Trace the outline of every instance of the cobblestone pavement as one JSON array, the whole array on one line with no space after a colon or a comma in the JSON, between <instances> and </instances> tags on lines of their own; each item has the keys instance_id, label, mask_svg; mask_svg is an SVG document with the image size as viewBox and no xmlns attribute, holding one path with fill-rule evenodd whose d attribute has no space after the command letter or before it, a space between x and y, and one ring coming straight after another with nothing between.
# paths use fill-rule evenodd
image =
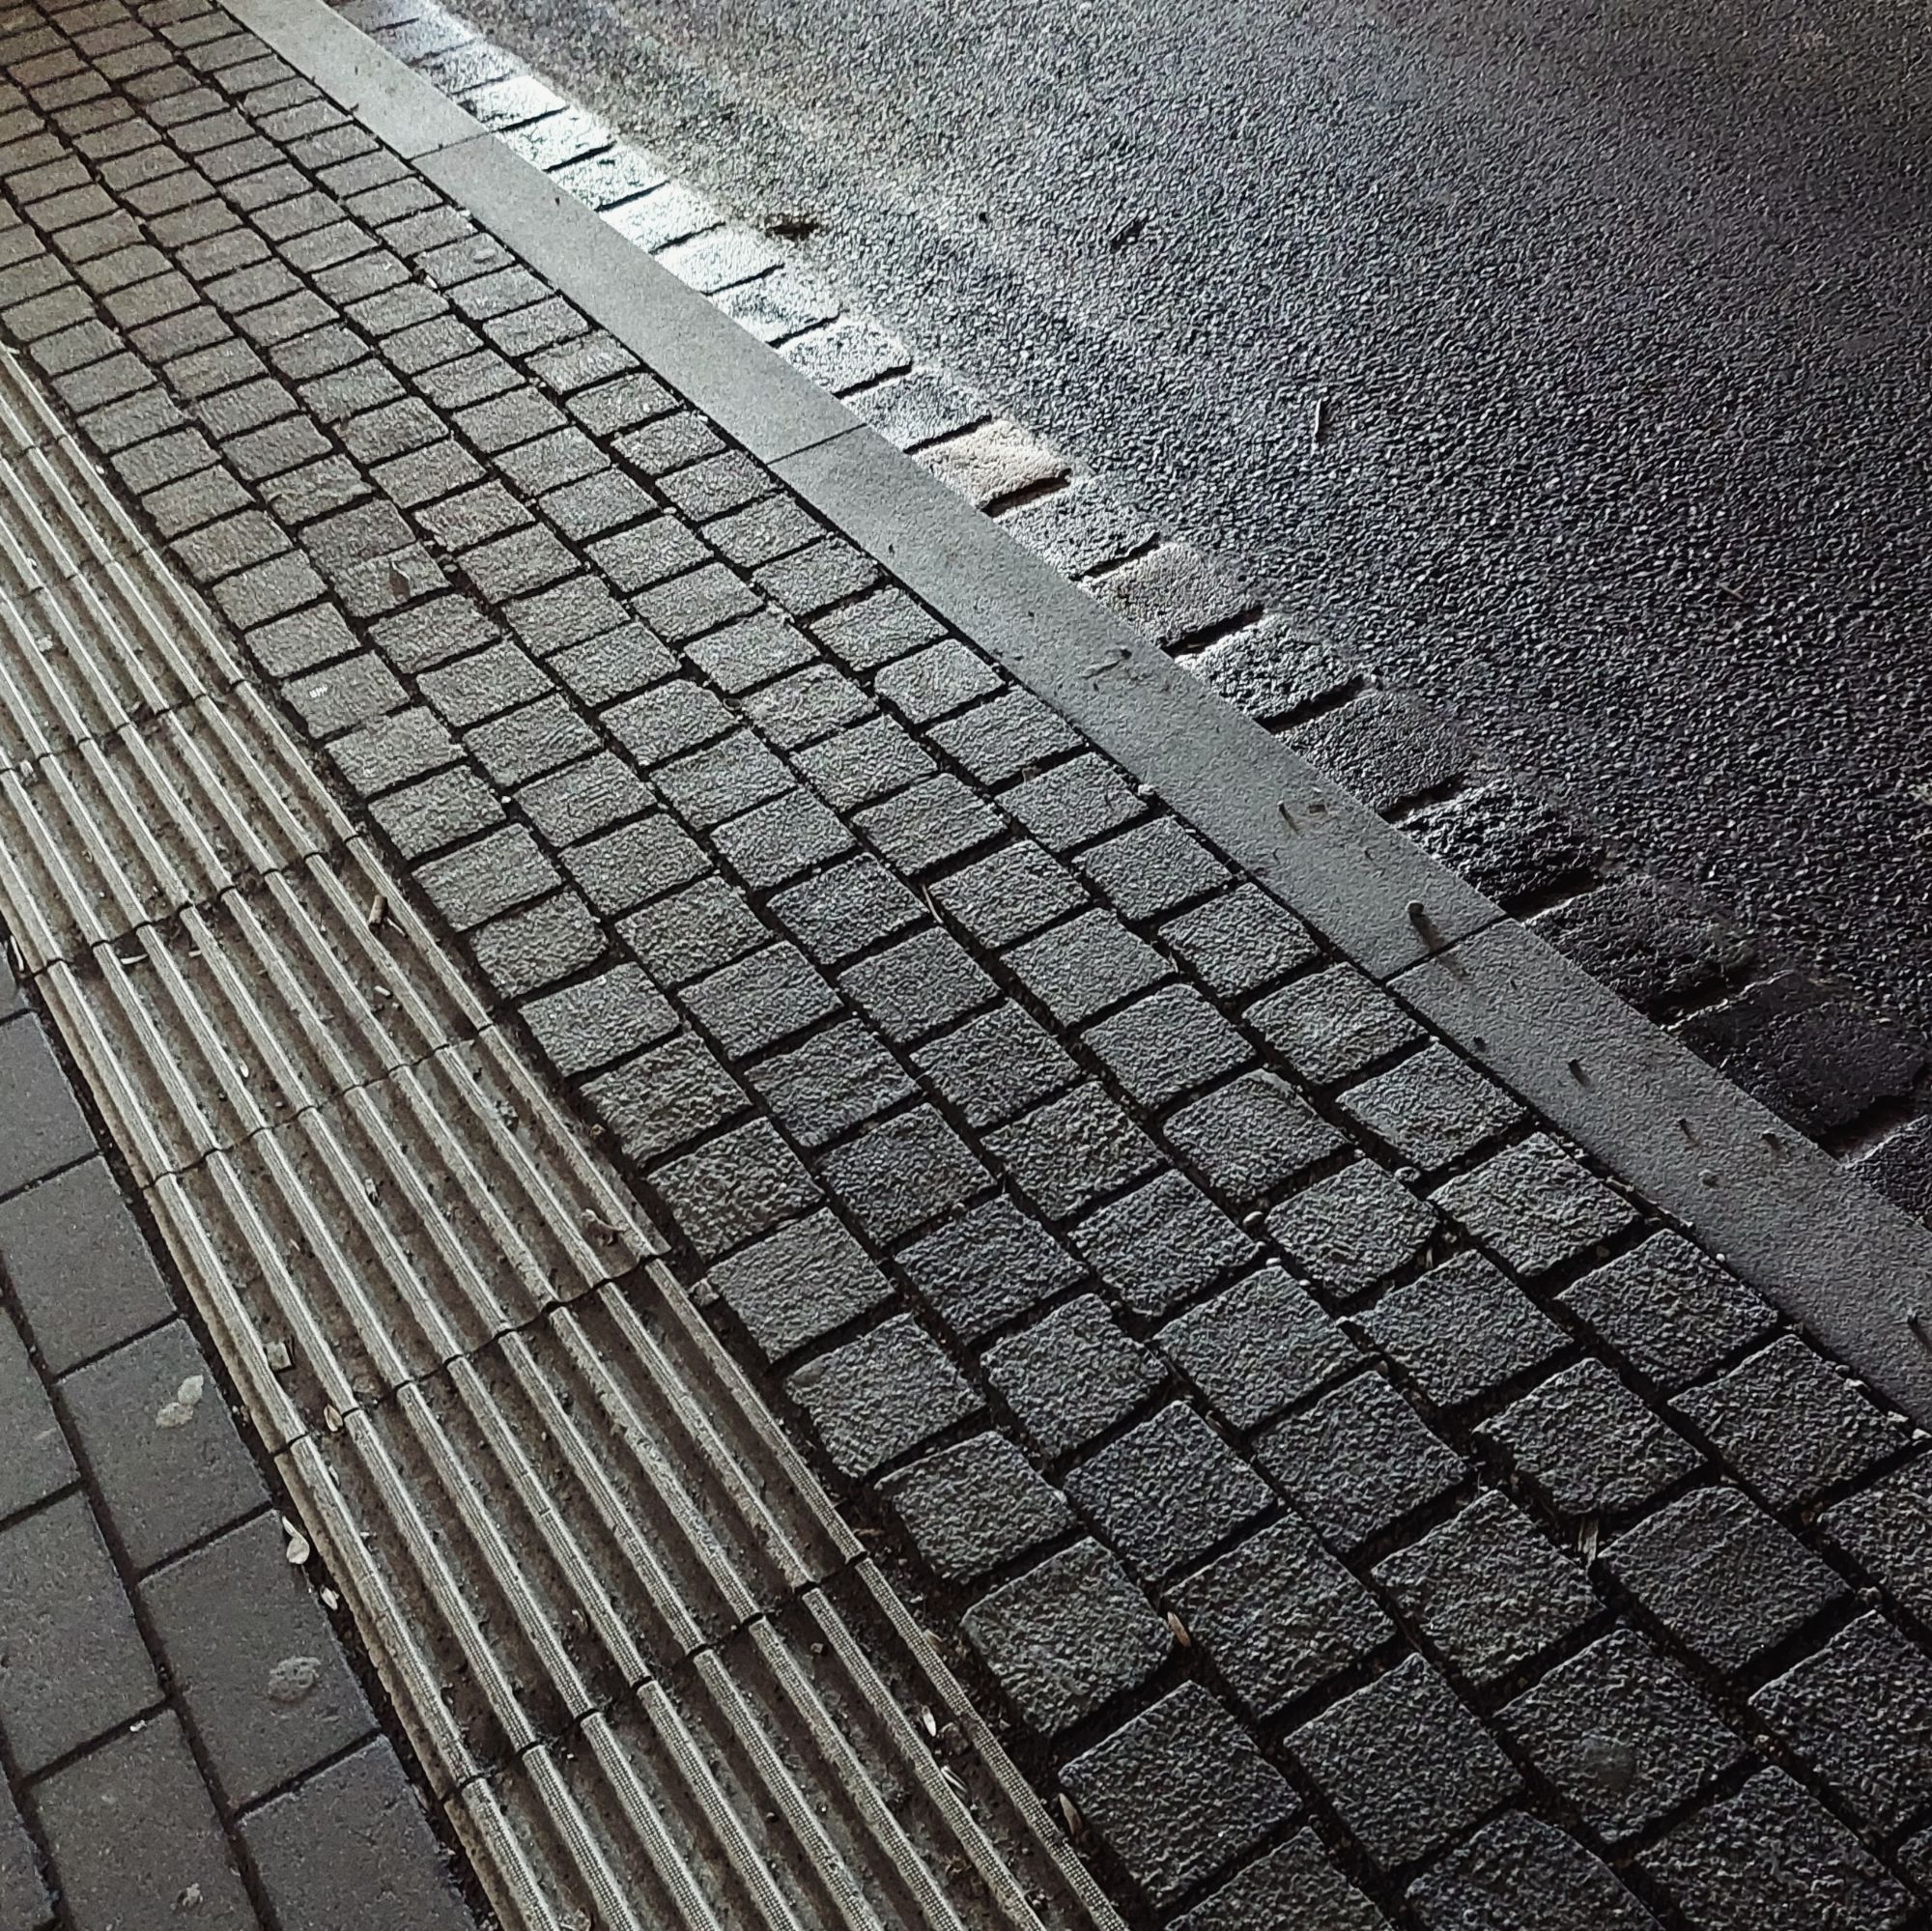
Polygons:
<instances>
[{"instance_id":1,"label":"cobblestone pavement","mask_svg":"<svg viewBox=\"0 0 1932 1931\"><path fill-rule=\"evenodd\" d=\"M0 1750L8 1790L0 1802L0 1926L6 1931L103 1931L177 1923L314 1931L460 1931L474 1924L413 1790L304 1571L305 1545L293 1537L230 1413L220 1379L184 1319L47 1038L0 958Z\"/></svg>"},{"instance_id":2,"label":"cobblestone pavement","mask_svg":"<svg viewBox=\"0 0 1932 1931\"><path fill-rule=\"evenodd\" d=\"M429 184L205 0L9 9L0 55L0 324L179 562L242 635L256 667L477 974L628 1163L740 1349L923 1603L1134 1921L1214 1931L1265 1926L1906 1926L1932 1899L1932 1471L1922 1435L1298 922L974 645L944 627Z\"/></svg>"},{"instance_id":3,"label":"cobblestone pavement","mask_svg":"<svg viewBox=\"0 0 1932 1931\"><path fill-rule=\"evenodd\" d=\"M1378 651L1340 647L1321 627L1264 609L1235 575L1238 539L1221 538L1214 557L1157 529L1101 478L1089 476L951 373L920 357L870 315L855 311L810 263L823 248L731 220L656 155L627 141L435 0L341 0L340 10L492 129L851 408L1001 521L1003 527L1123 613L1218 692L1285 737L1377 809L1803 1131L1857 1163L1861 1177L1917 1214L1932 1215L1932 1063L1921 1020L1903 1020L1916 963L1910 944L1892 949L1886 990L1843 963L1820 974L1816 956L1746 928L1714 890L1642 861L1625 826L1580 817L1548 787L1524 777L1450 712L1393 680ZM621 8L600 12L564 65L622 125L661 126L686 156L708 156L746 191L767 158L743 112L676 116L675 86L647 63L635 83L623 62L640 46ZM468 7L526 44L551 25L543 6L475 0Z\"/></svg>"}]
</instances>

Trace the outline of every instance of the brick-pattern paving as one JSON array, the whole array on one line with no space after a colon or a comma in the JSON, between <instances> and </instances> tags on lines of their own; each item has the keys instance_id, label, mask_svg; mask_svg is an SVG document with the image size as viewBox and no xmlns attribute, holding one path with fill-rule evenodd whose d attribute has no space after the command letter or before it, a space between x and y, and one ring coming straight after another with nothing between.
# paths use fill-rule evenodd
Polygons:
<instances>
[{"instance_id":1,"label":"brick-pattern paving","mask_svg":"<svg viewBox=\"0 0 1932 1931\"><path fill-rule=\"evenodd\" d=\"M99 1931L180 1922L226 1927L461 1931L471 1924L417 1800L349 1663L196 1338L182 1318L36 1013L26 1008L0 951L0 1924L8 1931Z\"/></svg>"},{"instance_id":2,"label":"brick-pattern paving","mask_svg":"<svg viewBox=\"0 0 1932 1931\"><path fill-rule=\"evenodd\" d=\"M714 1290L717 1316L878 1531L917 1566L927 1604L1138 1918L1209 1931L1264 1926L1902 1926L1932 1898L1932 1467L1922 1442L1684 1237L1644 1212L961 639L944 629L422 181L204 0L11 11L0 115L0 331L26 355L248 650L471 962L607 1134Z\"/></svg>"}]
</instances>

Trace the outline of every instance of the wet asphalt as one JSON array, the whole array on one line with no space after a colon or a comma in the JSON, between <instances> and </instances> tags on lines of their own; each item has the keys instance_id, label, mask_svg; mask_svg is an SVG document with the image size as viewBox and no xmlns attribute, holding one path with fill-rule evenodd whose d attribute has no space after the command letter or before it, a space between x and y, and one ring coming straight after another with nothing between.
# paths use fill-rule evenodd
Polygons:
<instances>
[{"instance_id":1,"label":"wet asphalt","mask_svg":"<svg viewBox=\"0 0 1932 1931\"><path fill-rule=\"evenodd\" d=\"M1686 10L1620 4L1243 4L1243 0L1003 0L972 7L931 0L469 0L472 18L744 214L806 209L824 224L802 248L858 304L1122 488L1165 527L1193 536L1273 604L1361 645L1386 681L1418 691L1664 875L1703 882L1785 961L1844 976L1881 1007L1932 1030L1932 317L1927 304L1932 61L1917 9L1855 0L1833 10L1736 0Z\"/></svg>"}]
</instances>

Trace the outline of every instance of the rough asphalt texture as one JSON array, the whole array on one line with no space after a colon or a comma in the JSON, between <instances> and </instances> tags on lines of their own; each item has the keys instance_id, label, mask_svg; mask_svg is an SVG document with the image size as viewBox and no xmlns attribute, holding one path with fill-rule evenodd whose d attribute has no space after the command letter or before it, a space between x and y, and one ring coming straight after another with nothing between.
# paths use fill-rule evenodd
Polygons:
<instances>
[{"instance_id":1,"label":"rough asphalt texture","mask_svg":"<svg viewBox=\"0 0 1932 1931\"><path fill-rule=\"evenodd\" d=\"M469 14L742 211L805 209L827 223L804 247L879 316L1248 575L1268 602L1363 648L1383 676L1446 707L1537 783L1577 803L1662 877L1703 880L1785 962L1839 975L1922 1033L1932 1022L1932 695L1924 670L1924 49L1915 21L1869 6L1832 19L1775 4L1660 15L1650 10L1140 4L714 6L696 0L480 0ZM1738 1057L1730 1037L1694 1042L1828 1137L1845 1122L1793 1105L1784 1045ZM1800 1056L1864 1055L1860 1027L1804 1023ZM1866 1080L1864 1101L1898 1086L1895 1062ZM1315 400L1327 399L1329 438L1311 446Z\"/></svg>"},{"instance_id":2,"label":"rough asphalt texture","mask_svg":"<svg viewBox=\"0 0 1932 1931\"><path fill-rule=\"evenodd\" d=\"M71 44L36 29L0 48L16 89L0 99L0 321L326 757L346 799L625 1158L719 1297L719 1320L848 1496L904 1560L1048 1795L1064 1790L1129 1911L1189 1931L1403 1921L1434 1931L1495 1921L1501 1897L1525 1926L1906 1926L1932 1896L1927 1444L1299 925L973 647L952 636L430 186L199 0L163 0L133 24L109 1L74 12Z\"/></svg>"}]
</instances>

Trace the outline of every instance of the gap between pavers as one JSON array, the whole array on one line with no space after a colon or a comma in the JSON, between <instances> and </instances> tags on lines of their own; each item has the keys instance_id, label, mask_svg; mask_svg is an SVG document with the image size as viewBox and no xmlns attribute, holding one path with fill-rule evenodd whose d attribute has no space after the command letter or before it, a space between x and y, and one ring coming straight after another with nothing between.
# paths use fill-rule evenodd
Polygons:
<instances>
[{"instance_id":1,"label":"gap between pavers","mask_svg":"<svg viewBox=\"0 0 1932 1931\"><path fill-rule=\"evenodd\" d=\"M225 10L403 156L530 267L588 312L724 433L759 458L829 522L1210 838L1364 971L1392 984L1466 1054L1510 1085L1919 1421L1932 1426L1932 1230L1889 1204L1199 681L836 401L320 0L219 0Z\"/></svg>"}]
</instances>

